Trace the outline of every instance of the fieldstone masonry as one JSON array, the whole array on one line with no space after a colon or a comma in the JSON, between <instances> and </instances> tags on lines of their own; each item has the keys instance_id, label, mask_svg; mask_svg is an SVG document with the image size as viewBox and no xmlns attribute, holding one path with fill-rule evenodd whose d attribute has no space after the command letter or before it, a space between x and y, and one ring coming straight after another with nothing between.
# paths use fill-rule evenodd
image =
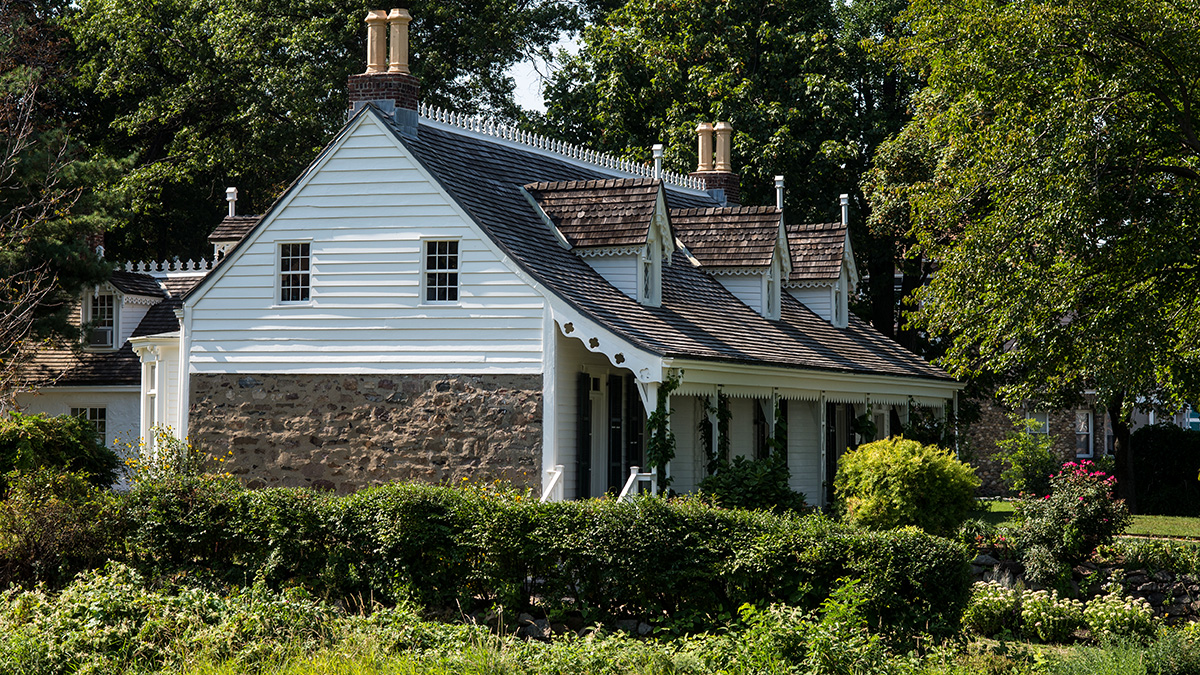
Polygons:
<instances>
[{"instance_id":1,"label":"fieldstone masonry","mask_svg":"<svg viewBox=\"0 0 1200 675\"><path fill-rule=\"evenodd\" d=\"M394 480L452 481L467 478L474 480L503 479L523 488L540 486L542 427L541 375L395 375L383 376L335 375L195 374L191 376L190 439L216 456L232 449L227 470L245 480L250 487L301 486L345 492Z\"/></svg>"}]
</instances>

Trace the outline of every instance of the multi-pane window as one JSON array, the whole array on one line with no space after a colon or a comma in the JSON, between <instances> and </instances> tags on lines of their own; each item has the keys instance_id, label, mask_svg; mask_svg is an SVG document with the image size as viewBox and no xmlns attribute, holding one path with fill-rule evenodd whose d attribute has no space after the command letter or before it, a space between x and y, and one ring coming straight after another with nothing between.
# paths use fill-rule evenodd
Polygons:
<instances>
[{"instance_id":1,"label":"multi-pane window","mask_svg":"<svg viewBox=\"0 0 1200 675\"><path fill-rule=\"evenodd\" d=\"M280 301L285 303L294 302L308 302L310 298L310 243L286 243L280 245Z\"/></svg>"},{"instance_id":2,"label":"multi-pane window","mask_svg":"<svg viewBox=\"0 0 1200 675\"><path fill-rule=\"evenodd\" d=\"M113 348L116 329L116 309L115 296L111 294L99 294L90 296L89 303L89 314L86 321L92 326L88 335L88 347Z\"/></svg>"},{"instance_id":3,"label":"multi-pane window","mask_svg":"<svg viewBox=\"0 0 1200 675\"><path fill-rule=\"evenodd\" d=\"M459 242L454 240L425 241L425 302L457 302L459 298Z\"/></svg>"},{"instance_id":4,"label":"multi-pane window","mask_svg":"<svg viewBox=\"0 0 1200 675\"><path fill-rule=\"evenodd\" d=\"M1092 429L1093 425L1092 414L1090 411L1080 410L1075 412L1075 441L1076 455L1079 457L1091 457L1093 453L1093 436Z\"/></svg>"},{"instance_id":5,"label":"multi-pane window","mask_svg":"<svg viewBox=\"0 0 1200 675\"><path fill-rule=\"evenodd\" d=\"M106 413L106 408L102 407L93 407L79 408L71 407L70 412L71 416L78 417L91 423L102 440L106 437L107 426Z\"/></svg>"},{"instance_id":6,"label":"multi-pane window","mask_svg":"<svg viewBox=\"0 0 1200 675\"><path fill-rule=\"evenodd\" d=\"M1036 423L1032 427L1028 429L1029 433L1048 434L1048 412L1026 412L1026 419L1031 420Z\"/></svg>"}]
</instances>

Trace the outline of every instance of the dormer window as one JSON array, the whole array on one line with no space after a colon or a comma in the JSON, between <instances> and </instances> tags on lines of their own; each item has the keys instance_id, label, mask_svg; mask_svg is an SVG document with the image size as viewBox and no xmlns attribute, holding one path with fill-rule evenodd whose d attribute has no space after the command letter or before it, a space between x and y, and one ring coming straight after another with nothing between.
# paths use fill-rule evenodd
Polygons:
<instances>
[{"instance_id":1,"label":"dormer window","mask_svg":"<svg viewBox=\"0 0 1200 675\"><path fill-rule=\"evenodd\" d=\"M85 307L84 323L89 326L85 341L88 348L93 349L115 349L117 309L116 296L110 293L95 293L88 298Z\"/></svg>"},{"instance_id":2,"label":"dormer window","mask_svg":"<svg viewBox=\"0 0 1200 675\"><path fill-rule=\"evenodd\" d=\"M781 299L780 294L779 271L776 266L772 266L766 276L765 307L766 311L765 314L766 318L773 320L778 320L781 315Z\"/></svg>"}]
</instances>

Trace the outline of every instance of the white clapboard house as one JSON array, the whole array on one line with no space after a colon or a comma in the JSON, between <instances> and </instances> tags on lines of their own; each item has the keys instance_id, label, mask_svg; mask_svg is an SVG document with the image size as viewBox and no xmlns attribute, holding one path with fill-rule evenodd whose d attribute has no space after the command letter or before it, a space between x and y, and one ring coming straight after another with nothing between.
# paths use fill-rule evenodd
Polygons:
<instances>
[{"instance_id":1,"label":"white clapboard house","mask_svg":"<svg viewBox=\"0 0 1200 675\"><path fill-rule=\"evenodd\" d=\"M169 331L132 338L141 366L142 428L165 423L218 455L232 449L231 469L254 485L307 485L344 491L391 479L508 479L560 500L625 489L636 466L645 469L646 421L664 381L680 380L668 403L677 452L668 467L676 492L695 490L724 434L732 455L763 455L769 438L784 438L775 420L786 420L786 455L793 487L820 503L838 454L852 442L852 421L866 414L884 434L902 424L912 403L946 412L960 387L950 377L885 338L846 310L857 276L845 223L790 224L779 206L738 206L736 177L729 164L729 124L700 124L698 172L685 176L629 163L500 125L420 105L417 80L407 72L407 11L368 16L368 72L350 77L351 113L343 129L263 216L246 227L211 273L182 296ZM383 58L390 23L391 59Z\"/></svg>"}]
</instances>

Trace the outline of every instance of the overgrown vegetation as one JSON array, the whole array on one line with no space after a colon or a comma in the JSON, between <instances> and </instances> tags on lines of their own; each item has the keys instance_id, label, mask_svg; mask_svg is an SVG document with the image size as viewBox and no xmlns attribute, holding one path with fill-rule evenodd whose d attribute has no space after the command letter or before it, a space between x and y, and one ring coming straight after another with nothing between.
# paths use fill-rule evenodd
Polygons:
<instances>
[{"instance_id":1,"label":"overgrown vegetation","mask_svg":"<svg viewBox=\"0 0 1200 675\"><path fill-rule=\"evenodd\" d=\"M99 436L94 425L83 418L67 415L50 417L43 414L29 415L13 411L0 416L0 494L4 489L4 475L12 471L28 472L40 466L79 472L93 485L108 486L115 481L120 463L118 458Z\"/></svg>"},{"instance_id":2,"label":"overgrown vegetation","mask_svg":"<svg viewBox=\"0 0 1200 675\"><path fill-rule=\"evenodd\" d=\"M1054 437L1047 433L1038 433L1042 424L1032 419L1018 420L1019 428L1008 433L1005 438L996 443L999 450L999 457L1009 465L1000 474L1001 479L1013 495L1025 495L1040 498L1050 493L1050 477L1059 471L1063 463L1053 450Z\"/></svg>"}]
</instances>

